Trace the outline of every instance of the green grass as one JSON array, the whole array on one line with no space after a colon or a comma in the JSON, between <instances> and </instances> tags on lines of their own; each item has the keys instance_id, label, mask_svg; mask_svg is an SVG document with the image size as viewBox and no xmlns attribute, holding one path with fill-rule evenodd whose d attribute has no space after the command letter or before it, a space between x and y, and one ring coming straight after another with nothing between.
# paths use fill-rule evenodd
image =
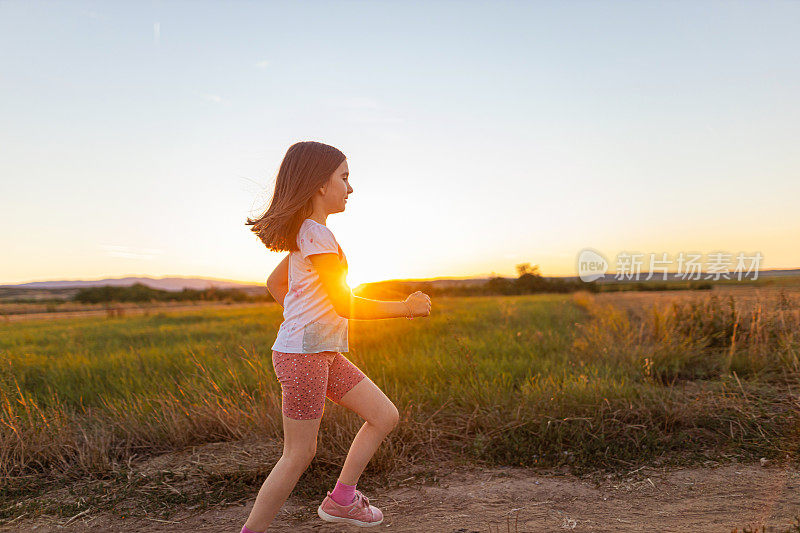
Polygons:
<instances>
[{"instance_id":1,"label":"green grass","mask_svg":"<svg viewBox=\"0 0 800 533\"><path fill-rule=\"evenodd\" d=\"M755 321L756 307L746 305L736 312L713 295L699 303L629 312L598 304L591 295L579 294L435 299L433 316L416 320L351 321L349 357L389 395L401 411L401 422L369 465L372 474L380 476L446 461L532 466L567 465L578 473L597 469L612 470L644 462L689 463L706 459L798 458L798 420L798 305L790 297L762 307ZM256 438L281 441L280 390L271 368L271 346L282 317L276 304L252 308L206 310L125 318L19 322L0 325L0 474L9 478L0 490L0 519L20 515L14 503L47 491L54 481L84 480L82 499L113 506L117 496L129 499L132 491L158 507L176 498L184 503L243 499L268 471L269 461L248 471L206 472L179 496L152 479L130 479L127 460L211 442ZM318 445L321 452L297 490L306 492L333 474L360 422L356 416L328 403ZM66 503L49 511L67 516L79 512Z\"/></svg>"}]
</instances>

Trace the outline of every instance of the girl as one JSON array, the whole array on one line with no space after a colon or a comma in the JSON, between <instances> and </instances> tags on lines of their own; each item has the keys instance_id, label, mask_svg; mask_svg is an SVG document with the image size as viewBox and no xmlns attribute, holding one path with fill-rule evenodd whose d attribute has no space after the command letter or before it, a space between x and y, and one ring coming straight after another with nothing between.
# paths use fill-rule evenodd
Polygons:
<instances>
[{"instance_id":1,"label":"girl","mask_svg":"<svg viewBox=\"0 0 800 533\"><path fill-rule=\"evenodd\" d=\"M267 288L284 310L282 323L273 346L272 359L277 378L281 384L284 440L283 454L263 484L241 533L254 533L266 530L316 453L317 436L326 397L358 414L365 420L353 441L334 489L328 492L317 511L323 520L365 527L377 525L383 521L383 513L355 488L359 477L382 441L396 425L399 417L397 408L379 388L341 353L348 351L348 319L376 319L429 316L431 308L430 296L418 291L403 301L377 301L354 296L346 283L347 263L344 253L326 224L328 215L344 211L348 197L353 191L349 183L349 170L345 155L333 146L311 141L296 143L288 149L280 166L271 203L262 217L246 222L270 250L290 252L269 276Z\"/></svg>"}]
</instances>

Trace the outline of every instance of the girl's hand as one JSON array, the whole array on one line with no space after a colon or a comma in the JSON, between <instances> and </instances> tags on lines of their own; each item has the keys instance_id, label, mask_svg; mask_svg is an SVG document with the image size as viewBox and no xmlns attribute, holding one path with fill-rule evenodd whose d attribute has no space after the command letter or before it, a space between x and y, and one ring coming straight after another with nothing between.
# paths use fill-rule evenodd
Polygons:
<instances>
[{"instance_id":1,"label":"girl's hand","mask_svg":"<svg viewBox=\"0 0 800 533\"><path fill-rule=\"evenodd\" d=\"M430 315L431 309L431 300L428 295L417 290L406 298L405 303L408 305L412 312L412 317L422 316L426 316Z\"/></svg>"}]
</instances>

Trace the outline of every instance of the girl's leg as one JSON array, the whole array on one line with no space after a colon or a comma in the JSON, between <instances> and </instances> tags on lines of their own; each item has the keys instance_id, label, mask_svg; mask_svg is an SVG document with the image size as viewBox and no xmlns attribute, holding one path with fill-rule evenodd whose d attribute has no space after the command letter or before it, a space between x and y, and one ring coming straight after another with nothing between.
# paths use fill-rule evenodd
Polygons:
<instances>
[{"instance_id":1,"label":"girl's leg","mask_svg":"<svg viewBox=\"0 0 800 533\"><path fill-rule=\"evenodd\" d=\"M250 515L245 525L249 530L260 532L266 530L288 497L302 474L306 470L316 453L317 435L324 409L325 396L328 384L328 361L333 357L327 354L292 354L273 351L273 365L282 390L282 406L284 437L284 447L283 454L261 487Z\"/></svg>"},{"instance_id":2,"label":"girl's leg","mask_svg":"<svg viewBox=\"0 0 800 533\"><path fill-rule=\"evenodd\" d=\"M278 461L263 484L260 490L245 526L252 531L261 532L266 530L290 494L302 474L308 467L316 453L317 436L321 418L309 420L296 420L283 415L284 441L283 455Z\"/></svg>"},{"instance_id":3,"label":"girl's leg","mask_svg":"<svg viewBox=\"0 0 800 533\"><path fill-rule=\"evenodd\" d=\"M363 418L365 422L357 434L352 443L339 478L340 482L349 485L356 485L359 478L379 446L384 439L397 425L399 418L398 410L391 401L367 376L360 381L336 402L353 411Z\"/></svg>"}]
</instances>

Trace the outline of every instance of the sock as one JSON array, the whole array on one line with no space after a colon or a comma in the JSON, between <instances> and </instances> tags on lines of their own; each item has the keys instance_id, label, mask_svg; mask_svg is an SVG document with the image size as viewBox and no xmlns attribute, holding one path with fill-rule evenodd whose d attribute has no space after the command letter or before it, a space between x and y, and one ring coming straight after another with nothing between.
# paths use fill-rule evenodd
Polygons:
<instances>
[{"instance_id":1,"label":"sock","mask_svg":"<svg viewBox=\"0 0 800 533\"><path fill-rule=\"evenodd\" d=\"M356 485L350 485L344 484L337 480L336 486L330 495L331 499L340 505L347 506L353 502L355 495Z\"/></svg>"},{"instance_id":2,"label":"sock","mask_svg":"<svg viewBox=\"0 0 800 533\"><path fill-rule=\"evenodd\" d=\"M254 531L253 531L248 528L245 526L244 525L240 533L259 533Z\"/></svg>"}]
</instances>

